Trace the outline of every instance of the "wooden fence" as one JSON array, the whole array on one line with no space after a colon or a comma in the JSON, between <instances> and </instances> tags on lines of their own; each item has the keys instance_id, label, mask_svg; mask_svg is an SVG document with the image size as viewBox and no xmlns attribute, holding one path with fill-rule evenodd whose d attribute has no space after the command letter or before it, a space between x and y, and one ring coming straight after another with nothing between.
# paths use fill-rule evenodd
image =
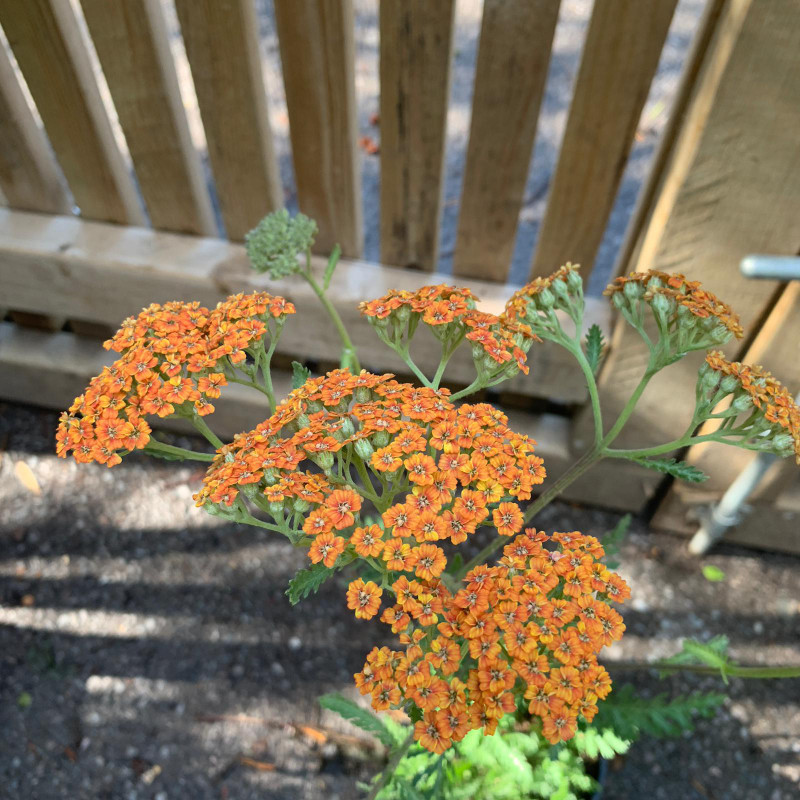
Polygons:
<instances>
[{"instance_id":1,"label":"wooden fence","mask_svg":"<svg viewBox=\"0 0 800 800\"><path fill-rule=\"evenodd\" d=\"M267 111L253 0L174 0L204 128L214 192L226 235L217 230L204 164L190 137L160 0L0 0L0 22L9 48L0 46L0 186L7 208L0 210L0 320L0 397L63 407L103 361L95 337L150 302L184 298L213 303L232 291L265 285L290 297L306 315L302 326L287 325L280 352L325 364L336 360L335 340L302 284L269 282L249 273L240 240L263 215L281 205L282 192ZM731 343L727 354L762 360L796 391L800 382L800 293L797 287L743 280L737 263L747 252L800 253L800 7L797 0L707 0L652 171L641 193L617 266L618 271L658 268L685 272L736 305L750 334L743 344ZM392 287L416 287L432 280L438 250L455 0L384 0L380 1L381 265L361 262L363 229L354 74L354 18L351 0L274 0L299 207L318 221L320 257L339 241L345 256L333 301L346 318L356 319L355 303ZM595 0L530 275L547 274L564 261L581 262L587 276L596 258L677 0ZM454 258L454 278L474 288L489 309L502 307L543 92L559 10L559 0L485 0ZM512 409L513 423L535 435L553 477L566 466L585 438L585 392L576 369L558 348L543 345L531 351L532 376L503 388L528 410ZM640 509L659 499L656 522L678 529L690 526L692 510L717 496L750 456L695 448L687 456L713 475L701 492L666 486L659 476L625 464L602 465L575 487L571 496L617 508ZM764 547L799 550L800 488L796 474L781 466L761 490L757 509L730 538ZM686 359L646 393L625 441L656 441L686 426L697 360ZM588 316L613 338L603 375L603 405L612 413L643 366L645 356L625 325L614 325L603 301L590 299ZM130 169L115 139L92 65L88 37L95 49L130 155ZM403 372L364 326L353 326L363 364ZM218 420L230 433L252 422L260 410L234 392ZM469 363L453 363L452 381L468 381Z\"/></svg>"}]
</instances>

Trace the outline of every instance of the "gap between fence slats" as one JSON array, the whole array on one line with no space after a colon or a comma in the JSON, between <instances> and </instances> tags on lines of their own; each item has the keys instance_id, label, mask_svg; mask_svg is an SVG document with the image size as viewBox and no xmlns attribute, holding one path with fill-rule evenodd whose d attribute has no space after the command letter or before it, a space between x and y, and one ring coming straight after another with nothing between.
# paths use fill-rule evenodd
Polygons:
<instances>
[{"instance_id":1,"label":"gap between fence slats","mask_svg":"<svg viewBox=\"0 0 800 800\"><path fill-rule=\"evenodd\" d=\"M451 0L430 3L426 0L399 0L380 4L380 160L380 235L382 263L433 271L436 264L442 201L442 187L455 3Z\"/></svg>"},{"instance_id":2,"label":"gap between fence slats","mask_svg":"<svg viewBox=\"0 0 800 800\"><path fill-rule=\"evenodd\" d=\"M559 7L559 0L485 0L477 61L472 114L454 257L454 275L506 281L513 253L519 215L522 204Z\"/></svg>"},{"instance_id":3,"label":"gap between fence slats","mask_svg":"<svg viewBox=\"0 0 800 800\"><path fill-rule=\"evenodd\" d=\"M122 3L103 0L81 0L84 15L126 139L150 221L154 228L207 235L216 233L208 192L199 157L192 143L179 89L160 0L126 0Z\"/></svg>"},{"instance_id":4,"label":"gap between fence slats","mask_svg":"<svg viewBox=\"0 0 800 800\"><path fill-rule=\"evenodd\" d=\"M588 279L607 225L639 121L669 28L677 0L597 0L593 9L562 143L532 264L531 277L546 276L567 261L582 264L584 281Z\"/></svg>"},{"instance_id":5,"label":"gap between fence slats","mask_svg":"<svg viewBox=\"0 0 800 800\"><path fill-rule=\"evenodd\" d=\"M741 316L745 331L758 322L772 301L777 285L774 281L747 280L739 272L739 263L747 253L794 253L800 251L800 222L796 210L800 202L800 94L800 28L796 24L797 5L793 0L753 3L731 1L724 9L687 111L682 134L677 137L660 183L671 196L669 206L651 214L641 237L654 243L638 250L636 261L624 269L642 271L651 268L684 273L732 305ZM643 441L668 441L691 419L696 371L703 354L692 354L655 377L618 443L622 448ZM609 415L619 410L640 376L646 358L636 333L620 322L602 378L602 400ZM742 342L734 340L725 348L728 356L741 357Z\"/></svg>"},{"instance_id":6,"label":"gap between fence slats","mask_svg":"<svg viewBox=\"0 0 800 800\"><path fill-rule=\"evenodd\" d=\"M70 205L58 167L44 135L38 126L28 106L5 48L0 45L0 187L9 206L20 209L50 213L69 213Z\"/></svg>"},{"instance_id":7,"label":"gap between fence slats","mask_svg":"<svg viewBox=\"0 0 800 800\"><path fill-rule=\"evenodd\" d=\"M142 224L144 218L135 185L117 145L102 101L78 22L69 3L64 0L26 0L22 3L11 0L0 0L0 21L45 126L48 136L81 214L87 218L120 223Z\"/></svg>"},{"instance_id":8,"label":"gap between fence slats","mask_svg":"<svg viewBox=\"0 0 800 800\"><path fill-rule=\"evenodd\" d=\"M344 256L359 257L363 249L362 204L358 154L354 67L354 18L352 0L321 2L317 0L275 0L275 10L288 112L299 209L317 222L319 229L314 251L325 255L339 242Z\"/></svg>"},{"instance_id":9,"label":"gap between fence slats","mask_svg":"<svg viewBox=\"0 0 800 800\"><path fill-rule=\"evenodd\" d=\"M175 0L176 7L208 145L208 153L223 221L228 239L240 240L268 213L282 206L283 201L268 114L258 38L258 27L253 0L233 0L223 3L218 0Z\"/></svg>"}]
</instances>

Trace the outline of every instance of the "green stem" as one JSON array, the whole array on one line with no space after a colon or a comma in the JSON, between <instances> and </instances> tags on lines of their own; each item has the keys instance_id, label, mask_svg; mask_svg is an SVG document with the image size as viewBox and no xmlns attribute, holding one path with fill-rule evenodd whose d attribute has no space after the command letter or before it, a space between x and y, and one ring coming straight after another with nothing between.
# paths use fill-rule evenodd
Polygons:
<instances>
[{"instance_id":1,"label":"green stem","mask_svg":"<svg viewBox=\"0 0 800 800\"><path fill-rule=\"evenodd\" d=\"M191 423L196 429L202 435L216 448L219 449L223 447L224 443L213 432L202 417L194 413L189 418Z\"/></svg>"},{"instance_id":2,"label":"green stem","mask_svg":"<svg viewBox=\"0 0 800 800\"><path fill-rule=\"evenodd\" d=\"M453 402L477 391L485 387L480 378L476 378L476 380L466 388L450 396L449 400Z\"/></svg>"},{"instance_id":3,"label":"green stem","mask_svg":"<svg viewBox=\"0 0 800 800\"><path fill-rule=\"evenodd\" d=\"M606 446L615 439L622 429L633 412L637 403L652 377L656 374L657 370L652 363L652 357L646 370L631 396L616 421L603 440L603 446Z\"/></svg>"},{"instance_id":4,"label":"green stem","mask_svg":"<svg viewBox=\"0 0 800 800\"><path fill-rule=\"evenodd\" d=\"M391 779L401 761L413 744L414 740L414 729L412 725L411 730L406 738L400 746L395 750L385 768L381 773L380 777L368 796L367 800L374 800Z\"/></svg>"},{"instance_id":5,"label":"green stem","mask_svg":"<svg viewBox=\"0 0 800 800\"><path fill-rule=\"evenodd\" d=\"M655 670L672 673L686 671L702 675L721 675L720 668L707 665L677 664L663 661L647 662L612 661L605 664L612 670ZM788 666L770 667L726 665L724 672L725 677L736 677L746 679L763 679L796 678L800 677L800 666L794 667Z\"/></svg>"},{"instance_id":6,"label":"green stem","mask_svg":"<svg viewBox=\"0 0 800 800\"><path fill-rule=\"evenodd\" d=\"M588 388L593 416L595 432L595 444L599 445L603 438L603 430L602 415L597 384L594 373L584 353L579 340L575 341L564 342L563 346L570 351L578 362L583 372Z\"/></svg>"},{"instance_id":7,"label":"green stem","mask_svg":"<svg viewBox=\"0 0 800 800\"><path fill-rule=\"evenodd\" d=\"M336 328L342 343L344 354L348 356L354 372L360 372L360 364L357 357L355 347L352 342L341 318L338 312L327 296L323 288L317 283L312 274L310 264L310 251L306 252L306 270L301 273L317 296Z\"/></svg>"},{"instance_id":8,"label":"green stem","mask_svg":"<svg viewBox=\"0 0 800 800\"><path fill-rule=\"evenodd\" d=\"M448 347L442 342L442 354L440 362L432 382L432 388L438 389L446 367L450 359L466 335L463 333Z\"/></svg>"},{"instance_id":9,"label":"green stem","mask_svg":"<svg viewBox=\"0 0 800 800\"><path fill-rule=\"evenodd\" d=\"M621 458L644 458L658 455L691 446L695 444L712 441L722 442L725 437L719 437L716 431L714 433L697 436L689 436L661 445L648 448L634 449L613 449L609 448L605 450L606 457Z\"/></svg>"},{"instance_id":10,"label":"green stem","mask_svg":"<svg viewBox=\"0 0 800 800\"><path fill-rule=\"evenodd\" d=\"M158 452L188 460L193 460L205 462L212 462L216 454L210 454L202 453L179 447L166 444L151 438L143 449L146 452Z\"/></svg>"},{"instance_id":11,"label":"green stem","mask_svg":"<svg viewBox=\"0 0 800 800\"><path fill-rule=\"evenodd\" d=\"M268 390L257 382L250 380L244 380L228 375L227 381L240 384L250 388L256 389L267 397L271 404L274 402L273 398Z\"/></svg>"},{"instance_id":12,"label":"green stem","mask_svg":"<svg viewBox=\"0 0 800 800\"><path fill-rule=\"evenodd\" d=\"M432 387L433 385L427 378L424 373L420 370L414 362L409 353L407 347L404 348L398 347L393 348L425 387Z\"/></svg>"}]
</instances>

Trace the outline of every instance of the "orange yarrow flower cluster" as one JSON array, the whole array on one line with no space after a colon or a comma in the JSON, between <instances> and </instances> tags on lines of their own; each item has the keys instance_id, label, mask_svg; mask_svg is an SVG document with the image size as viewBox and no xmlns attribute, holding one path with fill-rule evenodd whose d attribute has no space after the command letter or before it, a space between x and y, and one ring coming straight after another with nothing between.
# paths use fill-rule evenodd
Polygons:
<instances>
[{"instance_id":1,"label":"orange yarrow flower cluster","mask_svg":"<svg viewBox=\"0 0 800 800\"><path fill-rule=\"evenodd\" d=\"M283 298L262 293L232 295L211 311L197 303L174 302L149 306L136 317L125 320L120 329L104 346L122 355L92 380L86 390L61 417L57 433L57 454L65 458L70 452L78 462L94 461L113 466L121 461L121 452L144 448L150 438L151 429L145 419L149 415L168 417L178 408L191 406L197 414L204 416L214 411L213 401L227 383L224 369L225 361L235 365L245 360L247 348L267 333L269 318L281 320L295 311L294 306Z\"/></svg>"},{"instance_id":2,"label":"orange yarrow flower cluster","mask_svg":"<svg viewBox=\"0 0 800 800\"><path fill-rule=\"evenodd\" d=\"M580 717L590 722L597 712L597 705L612 689L607 671L597 663L597 652L622 636L625 627L619 614L608 602L622 602L630 595L626 583L602 563L603 548L597 539L578 532L547 534L530 529L508 543L497 566L479 565L464 577L465 586L453 595L441 581L400 578L393 585L397 603L385 611L382 619L401 632L402 651L374 647L355 679L361 693L371 695L374 709L401 708L410 701L423 713L415 728L415 737L425 748L440 754L472 729L483 728L485 734L493 733L502 715L515 711L517 694L525 694L531 714L540 717L544 737L553 744L573 737Z\"/></svg>"},{"instance_id":3,"label":"orange yarrow flower cluster","mask_svg":"<svg viewBox=\"0 0 800 800\"><path fill-rule=\"evenodd\" d=\"M726 376L733 378L737 384L733 394L746 395L755 407L760 411L764 421L772 428L773 434L782 431L790 438L790 445L794 452L797 463L800 465L800 411L790 391L768 372L758 365L753 366L727 360L721 351L710 351L705 358L707 366L722 378ZM762 436L769 430L759 431Z\"/></svg>"},{"instance_id":4,"label":"orange yarrow flower cluster","mask_svg":"<svg viewBox=\"0 0 800 800\"><path fill-rule=\"evenodd\" d=\"M443 285L425 286L414 292L403 290L392 290L383 297L360 303L359 308L379 332L384 334L395 328L387 338L391 340L401 333L407 323L415 324L420 320L431 328L440 339L464 337L497 365L516 363L517 368L527 375L526 354L534 338L528 326L476 309L477 298L469 289Z\"/></svg>"},{"instance_id":5,"label":"orange yarrow flower cluster","mask_svg":"<svg viewBox=\"0 0 800 800\"><path fill-rule=\"evenodd\" d=\"M555 307L560 307L563 303L563 298L582 290L582 280L579 274L579 265L567 263L547 277L537 277L517 291L507 301L504 314L505 318L512 320L523 321L530 319L532 310L545 310Z\"/></svg>"},{"instance_id":6,"label":"orange yarrow flower cluster","mask_svg":"<svg viewBox=\"0 0 800 800\"><path fill-rule=\"evenodd\" d=\"M692 316L699 319L713 320L720 324L731 334L737 338L742 338L743 332L738 317L729 306L712 293L704 290L699 282L689 280L680 273L667 273L656 270L643 271L616 278L603 292L616 303L624 303L626 299L641 299L652 305L661 301L671 301L678 309L683 308Z\"/></svg>"}]
</instances>

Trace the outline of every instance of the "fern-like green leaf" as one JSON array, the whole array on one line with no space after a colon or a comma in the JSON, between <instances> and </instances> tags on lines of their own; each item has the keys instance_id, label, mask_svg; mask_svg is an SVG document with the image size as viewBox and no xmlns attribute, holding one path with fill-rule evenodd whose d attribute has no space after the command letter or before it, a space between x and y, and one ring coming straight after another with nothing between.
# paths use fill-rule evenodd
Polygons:
<instances>
[{"instance_id":1,"label":"fern-like green leaf","mask_svg":"<svg viewBox=\"0 0 800 800\"><path fill-rule=\"evenodd\" d=\"M291 604L296 605L300 600L305 598L312 593L316 593L321 585L333 575L333 570L326 567L321 563L299 570L290 581L287 589L285 593L289 598Z\"/></svg>"},{"instance_id":2,"label":"fern-like green leaf","mask_svg":"<svg viewBox=\"0 0 800 800\"><path fill-rule=\"evenodd\" d=\"M709 476L696 467L685 462L680 462L673 458L665 459L643 458L632 458L631 460L645 467L671 476L684 481L694 483L701 483L707 480Z\"/></svg>"},{"instance_id":3,"label":"fern-like green leaf","mask_svg":"<svg viewBox=\"0 0 800 800\"><path fill-rule=\"evenodd\" d=\"M337 693L330 693L319 698L319 702L322 707L334 712L366 732L376 737L388 750L398 743L393 734L376 715L358 705L342 695Z\"/></svg>"},{"instance_id":4,"label":"fern-like green leaf","mask_svg":"<svg viewBox=\"0 0 800 800\"><path fill-rule=\"evenodd\" d=\"M600 365L603 353L605 343L603 334L600 328L597 324L593 324L589 329L585 341L586 357L592 371L592 373L596 375Z\"/></svg>"},{"instance_id":5,"label":"fern-like green leaf","mask_svg":"<svg viewBox=\"0 0 800 800\"><path fill-rule=\"evenodd\" d=\"M629 530L632 519L631 514L625 514L618 522L614 528L601 537L601 543L605 551L604 562L610 569L615 569L619 564L618 555L622 544Z\"/></svg>"},{"instance_id":6,"label":"fern-like green leaf","mask_svg":"<svg viewBox=\"0 0 800 800\"><path fill-rule=\"evenodd\" d=\"M677 697L670 700L663 694L650 698L637 697L629 684L618 689L602 703L592 726L603 731L609 729L622 739L632 741L645 734L658 738L675 737L693 729L695 717L711 717L724 700L726 695L715 693L695 694Z\"/></svg>"},{"instance_id":7,"label":"fern-like green leaf","mask_svg":"<svg viewBox=\"0 0 800 800\"><path fill-rule=\"evenodd\" d=\"M292 389L294 390L299 388L304 385L311 375L311 371L297 361L292 361Z\"/></svg>"}]
</instances>

